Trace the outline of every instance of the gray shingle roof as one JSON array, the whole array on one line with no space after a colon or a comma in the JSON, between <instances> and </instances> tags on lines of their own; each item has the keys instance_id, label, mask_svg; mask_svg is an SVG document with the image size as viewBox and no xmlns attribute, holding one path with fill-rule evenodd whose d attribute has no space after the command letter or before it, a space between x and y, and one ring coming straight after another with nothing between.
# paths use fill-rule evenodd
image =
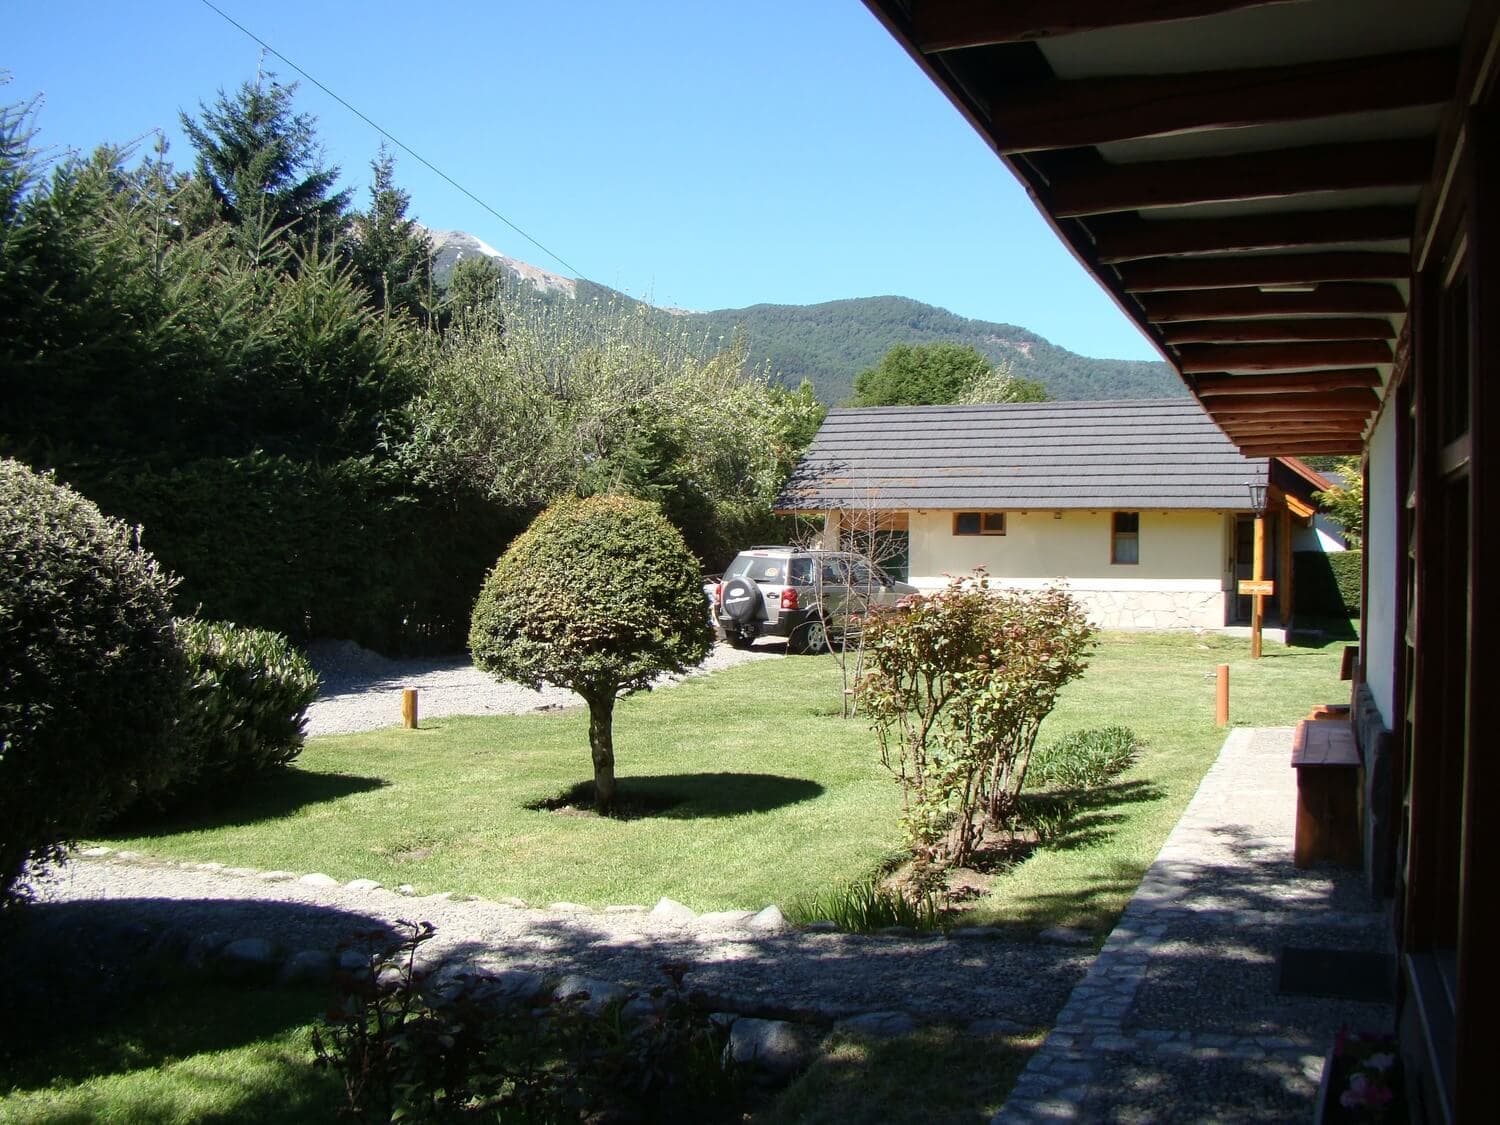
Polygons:
<instances>
[{"instance_id":1,"label":"gray shingle roof","mask_svg":"<svg viewBox=\"0 0 1500 1125\"><path fill-rule=\"evenodd\" d=\"M961 406L855 408L832 410L777 501L779 509L813 511L847 507L881 509L1248 509L1247 482L1266 482L1268 459L1243 457L1195 400L1170 399Z\"/></svg>"}]
</instances>

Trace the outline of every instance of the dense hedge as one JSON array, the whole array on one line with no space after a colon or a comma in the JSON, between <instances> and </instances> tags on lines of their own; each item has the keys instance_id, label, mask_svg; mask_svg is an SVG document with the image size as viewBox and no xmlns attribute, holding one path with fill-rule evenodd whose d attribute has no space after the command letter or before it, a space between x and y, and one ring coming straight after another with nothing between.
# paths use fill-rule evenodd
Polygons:
<instances>
[{"instance_id":1,"label":"dense hedge","mask_svg":"<svg viewBox=\"0 0 1500 1125\"><path fill-rule=\"evenodd\" d=\"M90 488L105 509L144 525L144 543L172 570L184 576L175 601L178 614L228 620L281 633L300 641L314 637L348 638L382 651L454 651L464 647L472 605L488 567L528 517L486 502L438 496L413 489L395 465L362 458L324 465L257 453L248 457L200 460L175 469L104 472Z\"/></svg>"},{"instance_id":2,"label":"dense hedge","mask_svg":"<svg viewBox=\"0 0 1500 1125\"><path fill-rule=\"evenodd\" d=\"M310 663L279 634L224 623L180 619L176 631L188 665L188 689L176 735L182 746L179 774L154 803L171 804L188 795L202 796L292 762L303 748L305 712L318 691L318 678Z\"/></svg>"},{"instance_id":3,"label":"dense hedge","mask_svg":"<svg viewBox=\"0 0 1500 1125\"><path fill-rule=\"evenodd\" d=\"M170 610L172 579L136 542L132 528L105 517L91 501L12 460L0 460L0 753L0 904L9 899L27 861L56 859L66 843L169 779L176 767L170 735L184 688L184 669Z\"/></svg>"},{"instance_id":4,"label":"dense hedge","mask_svg":"<svg viewBox=\"0 0 1500 1125\"><path fill-rule=\"evenodd\" d=\"M1362 550L1349 550L1344 552L1298 551L1293 556L1295 614L1317 616L1353 616L1359 614L1361 599Z\"/></svg>"}]
</instances>

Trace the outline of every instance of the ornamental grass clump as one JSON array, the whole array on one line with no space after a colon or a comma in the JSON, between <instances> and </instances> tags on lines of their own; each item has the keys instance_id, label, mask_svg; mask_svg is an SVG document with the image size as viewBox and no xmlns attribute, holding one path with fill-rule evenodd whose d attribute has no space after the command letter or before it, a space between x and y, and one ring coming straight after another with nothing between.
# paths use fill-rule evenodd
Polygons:
<instances>
[{"instance_id":1,"label":"ornamental grass clump","mask_svg":"<svg viewBox=\"0 0 1500 1125\"><path fill-rule=\"evenodd\" d=\"M535 689L548 682L577 692L589 706L595 810L609 813L615 798L613 714L617 698L647 688L661 673L681 673L703 661L712 646L712 633L695 557L657 505L626 497L606 496L560 502L543 512L505 552L485 581L473 613L469 645L477 667Z\"/></svg>"},{"instance_id":2,"label":"ornamental grass clump","mask_svg":"<svg viewBox=\"0 0 1500 1125\"><path fill-rule=\"evenodd\" d=\"M967 863L986 836L1002 833L1012 825L1041 722L1051 712L1061 688L1083 672L1096 637L1080 605L1061 587L1029 591L993 591L982 569L970 576L952 578L941 592L905 598L896 611L872 616L866 628L866 649L871 668L858 683L859 700L876 733L882 763L896 776L903 793L902 826L915 863L914 886L932 886L946 869Z\"/></svg>"},{"instance_id":3,"label":"ornamental grass clump","mask_svg":"<svg viewBox=\"0 0 1500 1125\"><path fill-rule=\"evenodd\" d=\"M179 767L172 734L185 683L183 658L175 636L170 600L174 581L140 545L133 529L102 514L96 504L13 460L0 460L0 749L0 906L16 898L26 866L60 859L65 845L171 778Z\"/></svg>"}]
</instances>

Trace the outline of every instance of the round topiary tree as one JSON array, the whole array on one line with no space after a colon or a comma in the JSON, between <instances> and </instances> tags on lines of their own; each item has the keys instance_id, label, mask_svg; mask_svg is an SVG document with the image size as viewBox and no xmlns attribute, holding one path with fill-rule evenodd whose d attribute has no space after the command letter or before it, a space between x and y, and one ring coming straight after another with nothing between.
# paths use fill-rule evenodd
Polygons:
<instances>
[{"instance_id":1,"label":"round topiary tree","mask_svg":"<svg viewBox=\"0 0 1500 1125\"><path fill-rule=\"evenodd\" d=\"M175 768L172 734L185 682L184 662L175 637L170 602L173 579L138 545L130 527L103 515L94 503L11 459L0 462L0 740L0 904L14 899L27 862L59 859L65 844L170 777Z\"/></svg>"},{"instance_id":2,"label":"round topiary tree","mask_svg":"<svg viewBox=\"0 0 1500 1125\"><path fill-rule=\"evenodd\" d=\"M544 682L565 686L581 695L589 706L596 810L610 812L615 793L612 721L616 699L646 687L662 672L681 672L703 660L713 642L696 560L677 531L655 505L630 498L610 496L560 502L543 513L503 554L483 585L471 622L470 647L478 668L537 689Z\"/></svg>"}]
</instances>

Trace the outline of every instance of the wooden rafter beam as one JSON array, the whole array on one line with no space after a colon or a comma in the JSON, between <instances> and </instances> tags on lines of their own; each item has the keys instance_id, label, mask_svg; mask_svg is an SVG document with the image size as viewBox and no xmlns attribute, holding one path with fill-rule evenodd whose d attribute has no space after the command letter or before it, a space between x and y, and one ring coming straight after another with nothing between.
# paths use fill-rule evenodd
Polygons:
<instances>
[{"instance_id":1,"label":"wooden rafter beam","mask_svg":"<svg viewBox=\"0 0 1500 1125\"><path fill-rule=\"evenodd\" d=\"M1457 51L1433 50L1362 58L1331 60L1287 66L1170 75L1113 77L1049 82L1013 88L990 100L990 116L1003 153L1078 147L1204 128L1227 128L1444 103L1452 96L1458 69Z\"/></svg>"},{"instance_id":2,"label":"wooden rafter beam","mask_svg":"<svg viewBox=\"0 0 1500 1125\"><path fill-rule=\"evenodd\" d=\"M1237 413L1295 412L1310 411L1341 412L1357 412L1376 409L1379 405L1378 395L1368 387L1355 389L1289 396L1271 393L1242 396L1236 399L1232 410Z\"/></svg>"},{"instance_id":3,"label":"wooden rafter beam","mask_svg":"<svg viewBox=\"0 0 1500 1125\"><path fill-rule=\"evenodd\" d=\"M1263 394L1283 394L1291 396L1308 393L1365 387L1378 388L1381 382L1379 372L1373 368L1355 368L1265 375L1202 374L1195 379L1194 390L1200 399L1212 400L1210 410L1225 405L1221 400Z\"/></svg>"},{"instance_id":4,"label":"wooden rafter beam","mask_svg":"<svg viewBox=\"0 0 1500 1125\"><path fill-rule=\"evenodd\" d=\"M1123 264L1117 268L1127 292L1144 292L1210 288L1254 287L1339 281L1396 280L1410 276L1410 257L1400 253L1330 252L1206 258L1163 259Z\"/></svg>"},{"instance_id":5,"label":"wooden rafter beam","mask_svg":"<svg viewBox=\"0 0 1500 1125\"><path fill-rule=\"evenodd\" d=\"M1289 212L1215 218L1142 221L1115 230L1101 229L1096 237L1099 262L1106 264L1169 255L1304 248L1354 242L1410 240L1415 219L1415 209L1402 207L1364 207L1345 210Z\"/></svg>"},{"instance_id":6,"label":"wooden rafter beam","mask_svg":"<svg viewBox=\"0 0 1500 1125\"><path fill-rule=\"evenodd\" d=\"M1220 423L1222 429L1233 436L1244 436L1251 433L1260 432L1301 436L1332 434L1362 431L1363 421L1350 420L1344 421L1274 419L1257 422L1236 422L1228 421Z\"/></svg>"},{"instance_id":7,"label":"wooden rafter beam","mask_svg":"<svg viewBox=\"0 0 1500 1125\"><path fill-rule=\"evenodd\" d=\"M1076 217L1149 208L1294 196L1316 192L1417 186L1426 182L1432 170L1433 146L1429 140L1398 140L1321 145L1215 157L1110 165L1052 184L1048 209L1057 217Z\"/></svg>"},{"instance_id":8,"label":"wooden rafter beam","mask_svg":"<svg viewBox=\"0 0 1500 1125\"><path fill-rule=\"evenodd\" d=\"M1160 330L1164 342L1170 345L1190 343L1239 343L1288 341L1394 339L1395 331L1387 319L1378 317L1344 318L1246 320L1213 320L1167 324Z\"/></svg>"},{"instance_id":9,"label":"wooden rafter beam","mask_svg":"<svg viewBox=\"0 0 1500 1125\"><path fill-rule=\"evenodd\" d=\"M923 53L1027 41L1111 27L1167 22L1280 3L1287 0L920 0L912 6L912 37Z\"/></svg>"},{"instance_id":10,"label":"wooden rafter beam","mask_svg":"<svg viewBox=\"0 0 1500 1125\"><path fill-rule=\"evenodd\" d=\"M1264 292L1251 288L1176 292L1142 295L1137 298L1149 320L1158 323L1223 318L1402 313L1406 308L1406 300L1394 285L1382 283L1329 283L1320 285L1312 292Z\"/></svg>"},{"instance_id":11,"label":"wooden rafter beam","mask_svg":"<svg viewBox=\"0 0 1500 1125\"><path fill-rule=\"evenodd\" d=\"M1292 371L1322 368L1359 367L1392 362L1392 348L1387 342L1375 340L1231 344L1189 344L1178 346L1179 368L1184 374L1244 371L1249 372Z\"/></svg>"},{"instance_id":12,"label":"wooden rafter beam","mask_svg":"<svg viewBox=\"0 0 1500 1125\"><path fill-rule=\"evenodd\" d=\"M1295 442L1283 442L1272 444L1240 444L1240 450L1243 455L1249 457L1297 456L1314 455L1352 455L1361 453L1364 447L1362 439Z\"/></svg>"}]
</instances>

